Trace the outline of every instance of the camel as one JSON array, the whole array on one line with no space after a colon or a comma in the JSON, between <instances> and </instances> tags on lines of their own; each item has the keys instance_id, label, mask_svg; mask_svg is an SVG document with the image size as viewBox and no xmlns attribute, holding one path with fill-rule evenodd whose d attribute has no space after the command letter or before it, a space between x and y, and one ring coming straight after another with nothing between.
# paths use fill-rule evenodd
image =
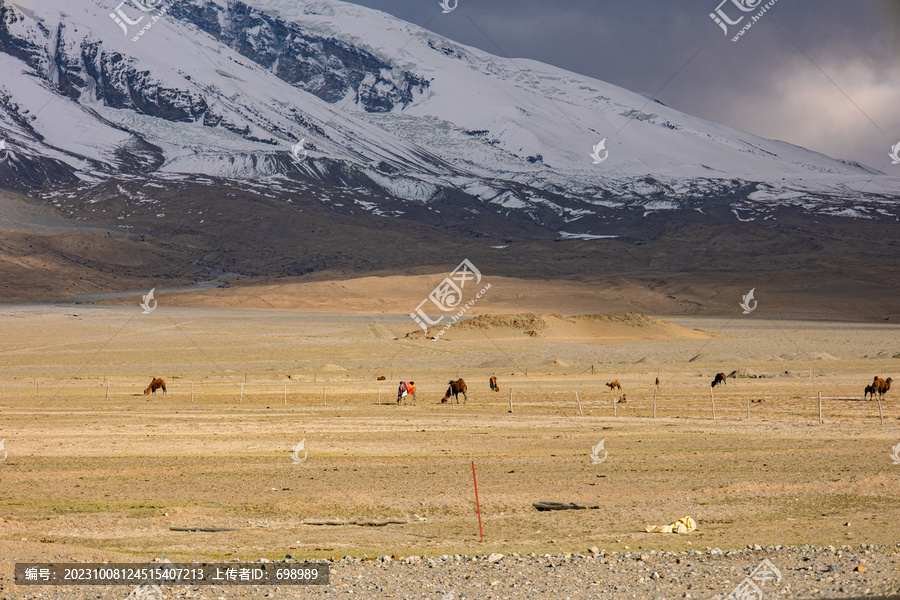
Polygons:
<instances>
[{"instance_id":1,"label":"camel","mask_svg":"<svg viewBox=\"0 0 900 600\"><path fill-rule=\"evenodd\" d=\"M619 380L614 380L613 382L609 382L605 384L606 386L610 388L610 392L611 391L615 389L621 391L621 384L617 381Z\"/></svg>"},{"instance_id":2,"label":"camel","mask_svg":"<svg viewBox=\"0 0 900 600\"><path fill-rule=\"evenodd\" d=\"M377 381L385 381L386 379L386 377L382 375L378 377L377 376Z\"/></svg>"},{"instance_id":3,"label":"camel","mask_svg":"<svg viewBox=\"0 0 900 600\"><path fill-rule=\"evenodd\" d=\"M148 395L152 392L154 395L157 389L162 389L164 394L166 394L166 385L163 379L159 378L153 378L149 386L144 390L144 395Z\"/></svg>"},{"instance_id":4,"label":"camel","mask_svg":"<svg viewBox=\"0 0 900 600\"><path fill-rule=\"evenodd\" d=\"M397 403L401 404L403 398L407 396L412 396L412 403L415 404L416 397L415 393L416 389L415 385L413 381L407 382L401 382L398 390L398 394Z\"/></svg>"},{"instance_id":5,"label":"camel","mask_svg":"<svg viewBox=\"0 0 900 600\"><path fill-rule=\"evenodd\" d=\"M876 391L879 395L879 400L883 399L884 395L889 391L891 386L892 380L890 377L885 380L876 377L873 385Z\"/></svg>"},{"instance_id":6,"label":"camel","mask_svg":"<svg viewBox=\"0 0 900 600\"><path fill-rule=\"evenodd\" d=\"M874 400L874 395L877 391L874 385L866 385L864 392L864 400Z\"/></svg>"},{"instance_id":7,"label":"camel","mask_svg":"<svg viewBox=\"0 0 900 600\"><path fill-rule=\"evenodd\" d=\"M626 396L624 393L618 400L618 403L627 403Z\"/></svg>"},{"instance_id":8,"label":"camel","mask_svg":"<svg viewBox=\"0 0 900 600\"><path fill-rule=\"evenodd\" d=\"M655 381L656 388L660 386L660 379L657 377Z\"/></svg>"},{"instance_id":9,"label":"camel","mask_svg":"<svg viewBox=\"0 0 900 600\"><path fill-rule=\"evenodd\" d=\"M452 395L456 400L458 405L458 395L461 393L464 397L464 401L467 401L467 397L466 393L467 389L466 382L461 378L456 381L449 381L449 387L442 401L443 404L448 401Z\"/></svg>"},{"instance_id":10,"label":"camel","mask_svg":"<svg viewBox=\"0 0 900 600\"><path fill-rule=\"evenodd\" d=\"M712 388L716 387L719 383L723 384L727 384L726 377L727 376L723 373L719 373L715 375L715 378L711 385Z\"/></svg>"},{"instance_id":11,"label":"camel","mask_svg":"<svg viewBox=\"0 0 900 600\"><path fill-rule=\"evenodd\" d=\"M490 389L494 392L499 392L499 387L496 376L492 376L489 381Z\"/></svg>"}]
</instances>

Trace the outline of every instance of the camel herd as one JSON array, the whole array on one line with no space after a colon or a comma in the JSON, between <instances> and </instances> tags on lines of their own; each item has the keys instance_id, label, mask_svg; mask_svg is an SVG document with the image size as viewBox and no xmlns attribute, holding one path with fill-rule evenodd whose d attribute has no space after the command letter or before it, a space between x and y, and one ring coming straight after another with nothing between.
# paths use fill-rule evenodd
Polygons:
<instances>
[{"instance_id":1,"label":"camel herd","mask_svg":"<svg viewBox=\"0 0 900 600\"><path fill-rule=\"evenodd\" d=\"M873 400L877 393L880 401L891 388L892 378L883 379L875 375L872 384L865 385L864 400ZM451 397L459 404L458 396L462 394L465 402L467 398L467 384L461 379L448 381L448 388L441 402L446 403ZM166 385L164 380L160 378L154 378L144 391L144 395L155 394L159 388L166 394ZM401 382L398 397L398 405L404 396L411 395L415 398L415 387L413 382ZM717 373L710 385L711 389L721 385L726 385L728 376L724 373ZM492 392L500 392L497 376L491 376L489 380L489 386ZM604 384L612 391L622 391L622 386L618 379ZM621 403L627 402L624 393L617 402ZM660 380L657 376L655 383L656 388L660 387ZM384 376L378 376L378 381L386 380Z\"/></svg>"}]
</instances>

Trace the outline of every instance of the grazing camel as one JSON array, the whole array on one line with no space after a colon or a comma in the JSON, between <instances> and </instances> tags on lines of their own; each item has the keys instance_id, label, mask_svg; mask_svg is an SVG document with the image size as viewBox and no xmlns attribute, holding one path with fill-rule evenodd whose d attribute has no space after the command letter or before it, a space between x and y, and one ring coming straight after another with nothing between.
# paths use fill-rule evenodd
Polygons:
<instances>
[{"instance_id":1,"label":"grazing camel","mask_svg":"<svg viewBox=\"0 0 900 600\"><path fill-rule=\"evenodd\" d=\"M719 384L727 384L726 377L725 373L719 373L715 375L715 378L711 385L712 388L716 387Z\"/></svg>"},{"instance_id":2,"label":"grazing camel","mask_svg":"<svg viewBox=\"0 0 900 600\"><path fill-rule=\"evenodd\" d=\"M879 400L883 399L884 395L889 391L891 386L892 380L890 377L885 380L882 380L876 377L876 381L874 384L875 390L879 395Z\"/></svg>"},{"instance_id":3,"label":"grazing camel","mask_svg":"<svg viewBox=\"0 0 900 600\"><path fill-rule=\"evenodd\" d=\"M864 392L864 400L874 400L874 395L877 391L874 385L866 385Z\"/></svg>"},{"instance_id":4,"label":"grazing camel","mask_svg":"<svg viewBox=\"0 0 900 600\"><path fill-rule=\"evenodd\" d=\"M397 403L401 404L403 398L408 396L412 396L412 403L415 404L416 397L415 393L416 387L413 381L406 382L402 381L399 386L398 393Z\"/></svg>"},{"instance_id":5,"label":"grazing camel","mask_svg":"<svg viewBox=\"0 0 900 600\"><path fill-rule=\"evenodd\" d=\"M656 388L660 386L660 379L657 377L655 381Z\"/></svg>"},{"instance_id":6,"label":"grazing camel","mask_svg":"<svg viewBox=\"0 0 900 600\"><path fill-rule=\"evenodd\" d=\"M499 392L499 387L496 376L492 376L489 381L490 387L490 389L494 392Z\"/></svg>"},{"instance_id":7,"label":"grazing camel","mask_svg":"<svg viewBox=\"0 0 900 600\"><path fill-rule=\"evenodd\" d=\"M151 393L155 394L157 389L162 389L164 394L166 394L166 386L164 380L160 378L153 378L150 384L144 391L144 395L148 395Z\"/></svg>"},{"instance_id":8,"label":"grazing camel","mask_svg":"<svg viewBox=\"0 0 900 600\"><path fill-rule=\"evenodd\" d=\"M613 382L609 382L605 384L606 386L610 388L610 392L611 391L615 389L621 391L621 384L617 381L619 380L614 380Z\"/></svg>"},{"instance_id":9,"label":"grazing camel","mask_svg":"<svg viewBox=\"0 0 900 600\"><path fill-rule=\"evenodd\" d=\"M377 378L378 381L382 381L386 380L386 377L382 375L378 377Z\"/></svg>"},{"instance_id":10,"label":"grazing camel","mask_svg":"<svg viewBox=\"0 0 900 600\"><path fill-rule=\"evenodd\" d=\"M452 394L458 405L458 395L461 393L464 397L464 402L467 401L467 393L466 395L467 388L466 384L462 378L461 378L456 381L449 381L449 387L442 401L443 404L448 401Z\"/></svg>"}]
</instances>

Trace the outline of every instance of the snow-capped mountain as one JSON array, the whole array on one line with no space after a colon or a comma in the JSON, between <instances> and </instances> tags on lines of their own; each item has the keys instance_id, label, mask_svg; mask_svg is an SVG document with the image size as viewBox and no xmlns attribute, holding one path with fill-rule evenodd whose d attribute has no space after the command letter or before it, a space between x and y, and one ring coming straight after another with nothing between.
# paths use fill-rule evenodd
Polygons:
<instances>
[{"instance_id":1,"label":"snow-capped mountain","mask_svg":"<svg viewBox=\"0 0 900 600\"><path fill-rule=\"evenodd\" d=\"M11 154L0 168L0 185L60 198L59 189L108 190L111 180L167 181L201 177L229 180L237 187L263 182L288 193L300 180L373 191L416 205L465 204L468 211L516 214L569 235L611 234L597 215L620 209L643 212L702 208L711 199L727 204L738 220L764 218L777 208L792 206L816 214L895 219L900 212L895 197L900 180L783 142L773 141L690 116L622 88L530 60L500 58L457 43L378 11L332 0L5 0L0 8L0 134ZM398 214L367 200L359 205L375 215Z\"/></svg>"}]
</instances>

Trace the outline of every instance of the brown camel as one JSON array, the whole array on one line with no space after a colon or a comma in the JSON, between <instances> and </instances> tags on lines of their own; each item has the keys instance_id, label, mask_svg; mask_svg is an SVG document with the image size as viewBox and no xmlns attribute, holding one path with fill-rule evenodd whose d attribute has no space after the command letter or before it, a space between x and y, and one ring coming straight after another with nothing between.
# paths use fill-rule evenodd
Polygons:
<instances>
[{"instance_id":1,"label":"brown camel","mask_svg":"<svg viewBox=\"0 0 900 600\"><path fill-rule=\"evenodd\" d=\"M166 386L164 380L160 378L153 378L149 386L144 390L144 395L148 395L152 392L154 395L157 389L162 389L164 394L166 394Z\"/></svg>"},{"instance_id":2,"label":"brown camel","mask_svg":"<svg viewBox=\"0 0 900 600\"><path fill-rule=\"evenodd\" d=\"M876 380L874 384L875 391L879 394L879 399L883 399L884 395L889 391L891 386L892 380L890 377L885 380L880 380L882 379L876 377Z\"/></svg>"},{"instance_id":3,"label":"brown camel","mask_svg":"<svg viewBox=\"0 0 900 600\"><path fill-rule=\"evenodd\" d=\"M499 392L499 387L496 376L492 376L489 381L490 387L490 389L494 392Z\"/></svg>"},{"instance_id":4,"label":"brown camel","mask_svg":"<svg viewBox=\"0 0 900 600\"><path fill-rule=\"evenodd\" d=\"M716 387L719 384L727 384L726 377L725 373L719 373L715 375L715 378L711 385L712 388Z\"/></svg>"},{"instance_id":5,"label":"brown camel","mask_svg":"<svg viewBox=\"0 0 900 600\"><path fill-rule=\"evenodd\" d=\"M866 385L864 392L864 400L874 400L874 395L877 391L874 385Z\"/></svg>"},{"instance_id":6,"label":"brown camel","mask_svg":"<svg viewBox=\"0 0 900 600\"><path fill-rule=\"evenodd\" d=\"M464 401L467 401L467 393L466 395L467 388L466 384L462 378L461 378L456 381L449 381L449 387L442 401L443 404L449 400L452 394L458 405L458 395L461 394L464 396Z\"/></svg>"},{"instance_id":7,"label":"brown camel","mask_svg":"<svg viewBox=\"0 0 900 600\"><path fill-rule=\"evenodd\" d=\"M610 388L610 391L614 390L621 390L621 384L617 381L619 380L614 380L613 382L609 382L605 384L606 386Z\"/></svg>"}]
</instances>

